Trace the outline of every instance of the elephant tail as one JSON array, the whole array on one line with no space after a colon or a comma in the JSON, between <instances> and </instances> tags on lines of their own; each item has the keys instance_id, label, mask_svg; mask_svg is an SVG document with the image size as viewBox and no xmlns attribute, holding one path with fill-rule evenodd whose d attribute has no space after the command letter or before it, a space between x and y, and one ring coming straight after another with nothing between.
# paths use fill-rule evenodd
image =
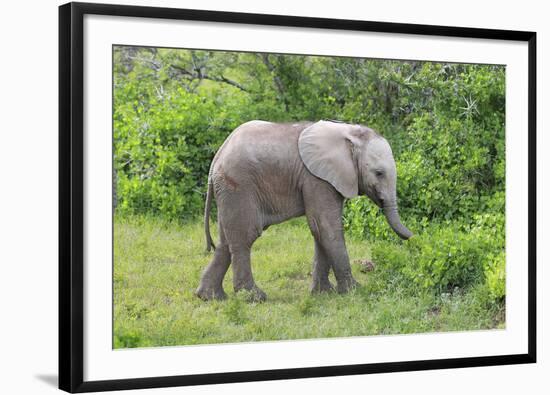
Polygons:
<instances>
[{"instance_id":1,"label":"elephant tail","mask_svg":"<svg viewBox=\"0 0 550 395\"><path fill-rule=\"evenodd\" d=\"M205 204L204 221L204 226L206 241L206 251L210 253L212 247L214 250L216 247L212 240L209 223L210 218L210 214L212 199L212 183L210 177L208 179L208 184Z\"/></svg>"}]
</instances>

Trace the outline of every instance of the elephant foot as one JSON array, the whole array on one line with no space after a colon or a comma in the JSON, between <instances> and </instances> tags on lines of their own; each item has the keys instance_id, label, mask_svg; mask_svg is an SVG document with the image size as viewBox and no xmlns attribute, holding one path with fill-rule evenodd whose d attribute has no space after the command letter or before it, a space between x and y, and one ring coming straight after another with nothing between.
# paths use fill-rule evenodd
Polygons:
<instances>
[{"instance_id":1,"label":"elephant foot","mask_svg":"<svg viewBox=\"0 0 550 395\"><path fill-rule=\"evenodd\" d=\"M338 281L337 286L337 292L341 294L346 293L356 288L359 284L353 277L349 277L349 278L344 280Z\"/></svg>"},{"instance_id":2,"label":"elephant foot","mask_svg":"<svg viewBox=\"0 0 550 395\"><path fill-rule=\"evenodd\" d=\"M267 296L265 292L255 285L251 286L253 287L247 288L242 288L234 290L237 292L243 291L246 292L246 298L248 302L257 303L265 302L267 300Z\"/></svg>"},{"instance_id":3,"label":"elephant foot","mask_svg":"<svg viewBox=\"0 0 550 395\"><path fill-rule=\"evenodd\" d=\"M334 286L330 283L331 282L327 280L325 281L314 281L310 287L310 290L312 294L317 294L322 293L333 292L334 290Z\"/></svg>"},{"instance_id":4,"label":"elephant foot","mask_svg":"<svg viewBox=\"0 0 550 395\"><path fill-rule=\"evenodd\" d=\"M227 298L227 296L222 287L208 287L200 285L198 289L195 291L195 295L201 299L205 301L214 300L223 300Z\"/></svg>"}]
</instances>

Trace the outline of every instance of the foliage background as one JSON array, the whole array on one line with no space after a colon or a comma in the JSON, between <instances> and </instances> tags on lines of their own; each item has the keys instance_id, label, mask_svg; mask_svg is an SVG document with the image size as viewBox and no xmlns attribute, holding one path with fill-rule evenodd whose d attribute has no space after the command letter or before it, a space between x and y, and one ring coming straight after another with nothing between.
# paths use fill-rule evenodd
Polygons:
<instances>
[{"instance_id":1,"label":"foliage background","mask_svg":"<svg viewBox=\"0 0 550 395\"><path fill-rule=\"evenodd\" d=\"M413 292L419 290L439 294L481 288L494 309L494 305L504 307L505 287L505 144L505 70L504 66L347 58L129 47L114 47L114 172L116 214L118 218L150 217L183 224L199 221L203 209L208 170L212 157L229 133L240 124L253 119L285 121L332 119L365 124L381 133L391 144L398 166L398 198L403 221L417 236L406 243L401 242L392 232L374 204L366 198L357 198L346 202L344 221L348 239L370 242L372 259L390 274L390 278Z\"/></svg>"}]
</instances>

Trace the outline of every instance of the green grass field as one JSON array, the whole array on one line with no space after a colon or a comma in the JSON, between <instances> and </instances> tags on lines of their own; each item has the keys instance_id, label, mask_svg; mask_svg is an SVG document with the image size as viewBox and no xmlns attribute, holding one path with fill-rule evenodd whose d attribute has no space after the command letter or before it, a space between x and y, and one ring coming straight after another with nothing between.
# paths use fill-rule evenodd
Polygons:
<instances>
[{"instance_id":1,"label":"green grass field","mask_svg":"<svg viewBox=\"0 0 550 395\"><path fill-rule=\"evenodd\" d=\"M223 285L229 299L219 302L203 302L193 295L203 269L212 257L204 252L204 236L202 222L184 225L172 224L153 219L115 217L114 253L114 348L185 345L195 344L398 334L504 328L504 307L486 302L485 293L475 287L465 290L439 294L417 291L401 281L388 275L386 270L375 263L374 270L363 272L358 260L371 258L368 242L348 239L347 244L354 275L361 285L349 294L341 295L335 293L312 296L309 292L313 251L313 241L304 219L299 219L270 227L254 245L252 256L253 272L257 283L268 295L267 303L248 303L243 295L233 293L230 269Z\"/></svg>"}]
</instances>

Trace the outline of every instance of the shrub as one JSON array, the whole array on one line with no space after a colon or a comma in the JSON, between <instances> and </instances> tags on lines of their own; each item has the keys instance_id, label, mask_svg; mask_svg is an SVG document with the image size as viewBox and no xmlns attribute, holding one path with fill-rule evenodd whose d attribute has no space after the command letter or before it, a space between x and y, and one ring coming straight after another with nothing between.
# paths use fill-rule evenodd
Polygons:
<instances>
[{"instance_id":1,"label":"shrub","mask_svg":"<svg viewBox=\"0 0 550 395\"><path fill-rule=\"evenodd\" d=\"M382 240L391 240L397 237L388 225L386 220L380 209L366 197L361 197L347 201L344 210L344 229L353 237L359 239Z\"/></svg>"},{"instance_id":2,"label":"shrub","mask_svg":"<svg viewBox=\"0 0 550 395\"><path fill-rule=\"evenodd\" d=\"M202 96L191 94L181 88L167 94L161 99L150 97L152 87L146 86L140 87L140 97L143 103L138 100L132 101L125 92L116 91L115 98L114 135L115 139L115 164L117 179L118 210L122 215L137 214L151 214L170 219L196 216L202 209L210 162L215 152L229 133L241 122L238 109L233 108L245 104L235 98L223 101L223 91L216 96Z\"/></svg>"},{"instance_id":3,"label":"shrub","mask_svg":"<svg viewBox=\"0 0 550 395\"><path fill-rule=\"evenodd\" d=\"M503 291L502 284L504 280L503 262L505 261L503 239L496 239L487 227L473 226L464 228L461 224L452 223L443 226L439 225L432 225L424 234L415 236L407 242L399 244L387 242L374 242L372 250L373 261L400 276L414 288L425 290L443 291L450 290L456 287L463 288L486 281L497 299Z\"/></svg>"},{"instance_id":4,"label":"shrub","mask_svg":"<svg viewBox=\"0 0 550 395\"><path fill-rule=\"evenodd\" d=\"M495 300L502 300L505 296L506 292L505 285L505 254L503 250L499 254L491 256L486 262L484 270L487 288L491 297Z\"/></svg>"}]
</instances>

